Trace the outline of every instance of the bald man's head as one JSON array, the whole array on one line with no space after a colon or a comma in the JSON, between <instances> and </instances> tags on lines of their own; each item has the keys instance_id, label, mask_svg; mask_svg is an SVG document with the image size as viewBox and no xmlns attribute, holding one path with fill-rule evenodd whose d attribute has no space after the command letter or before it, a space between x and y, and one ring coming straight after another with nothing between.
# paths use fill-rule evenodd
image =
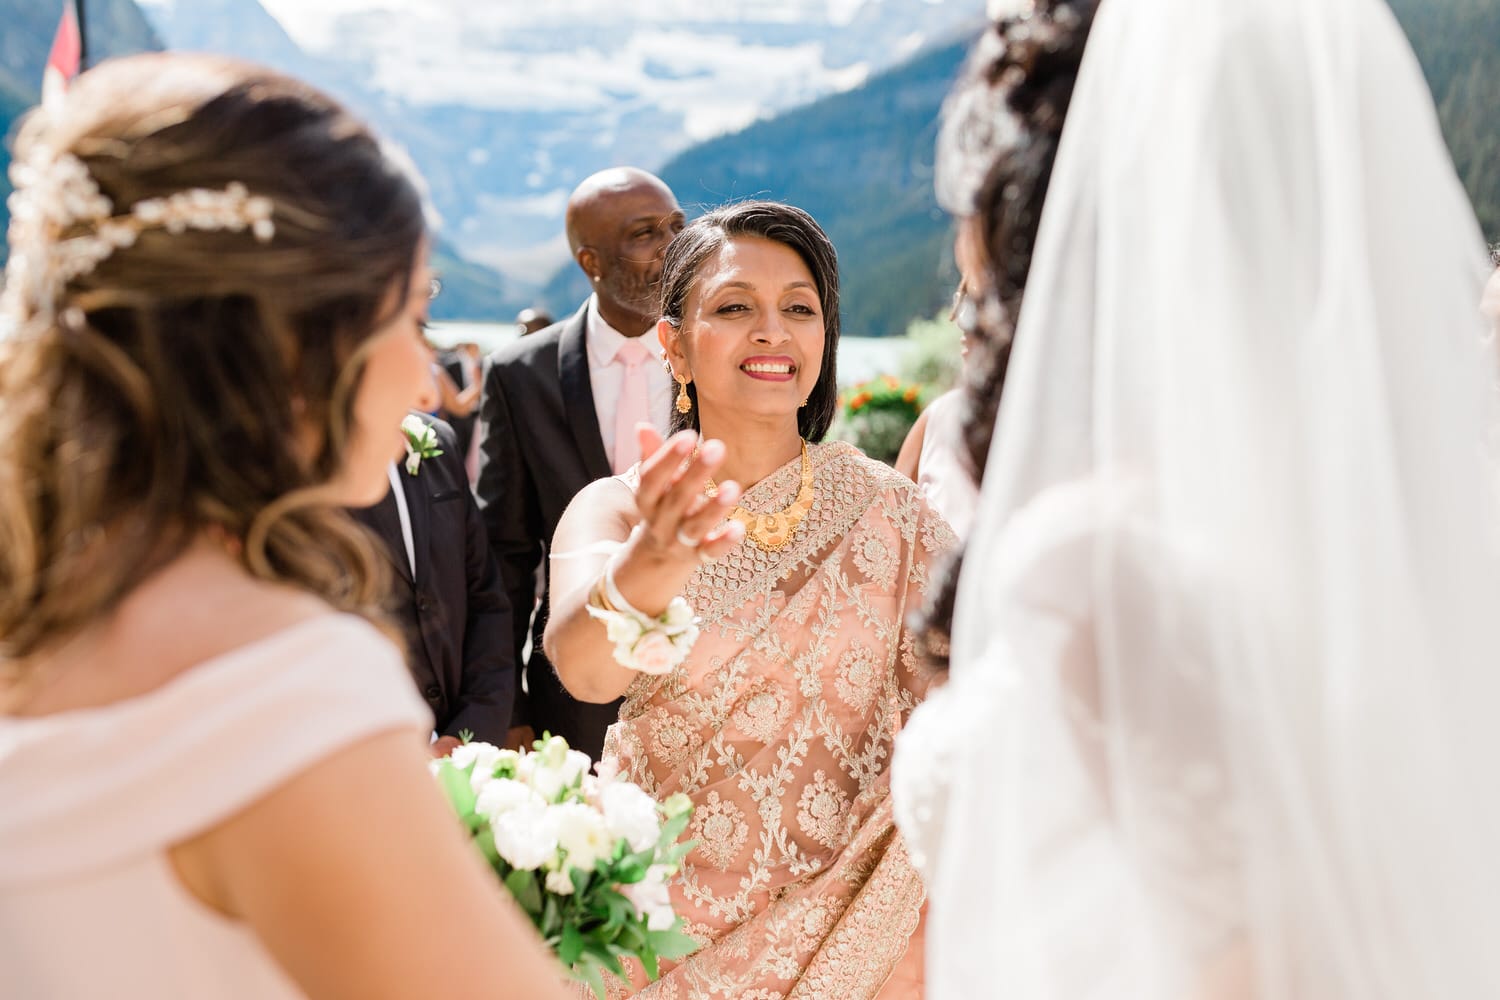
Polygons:
<instances>
[{"instance_id":1,"label":"bald man's head","mask_svg":"<svg viewBox=\"0 0 1500 1000\"><path fill-rule=\"evenodd\" d=\"M657 285L666 246L684 224L684 216L669 188L656 176L631 166L603 170L585 179L572 194L567 205L566 230L572 254L591 282L605 320L628 336L637 336L655 323Z\"/></svg>"}]
</instances>

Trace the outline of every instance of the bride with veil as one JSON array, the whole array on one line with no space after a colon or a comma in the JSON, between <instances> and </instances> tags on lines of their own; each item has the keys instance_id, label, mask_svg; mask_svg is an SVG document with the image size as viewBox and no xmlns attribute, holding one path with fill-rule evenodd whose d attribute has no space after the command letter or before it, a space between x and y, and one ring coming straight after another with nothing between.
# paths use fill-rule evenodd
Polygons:
<instances>
[{"instance_id":1,"label":"bride with veil","mask_svg":"<svg viewBox=\"0 0 1500 1000\"><path fill-rule=\"evenodd\" d=\"M950 678L916 713L899 741L893 776L899 821L929 886L929 997L1381 1000L1500 996L1500 964L1488 957L1500 915L1500 805L1491 771L1500 759L1500 562L1496 546L1496 361L1476 308L1486 271L1480 235L1445 148L1420 70L1390 11L1378 0L1104 0L1094 17L1053 167L955 611ZM973 66L952 100L939 165L945 201L962 216L980 216L973 162L1010 156L1024 133L1007 120L954 122L997 106L971 97L1000 83ZM1094 3L1036 0L1002 13L1001 26L1037 37L1086 27ZM989 247L990 272L1003 278L1007 260Z\"/></svg>"}]
</instances>

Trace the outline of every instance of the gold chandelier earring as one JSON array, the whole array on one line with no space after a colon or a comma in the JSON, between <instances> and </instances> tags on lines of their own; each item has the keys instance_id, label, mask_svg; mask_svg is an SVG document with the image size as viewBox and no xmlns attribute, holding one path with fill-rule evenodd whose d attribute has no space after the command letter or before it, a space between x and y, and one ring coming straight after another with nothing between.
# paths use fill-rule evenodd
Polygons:
<instances>
[{"instance_id":1,"label":"gold chandelier earring","mask_svg":"<svg viewBox=\"0 0 1500 1000\"><path fill-rule=\"evenodd\" d=\"M679 384L679 392L676 398L675 407L680 414L687 415L692 409L693 403L687 392L687 387L691 379L684 377L677 377Z\"/></svg>"}]
</instances>

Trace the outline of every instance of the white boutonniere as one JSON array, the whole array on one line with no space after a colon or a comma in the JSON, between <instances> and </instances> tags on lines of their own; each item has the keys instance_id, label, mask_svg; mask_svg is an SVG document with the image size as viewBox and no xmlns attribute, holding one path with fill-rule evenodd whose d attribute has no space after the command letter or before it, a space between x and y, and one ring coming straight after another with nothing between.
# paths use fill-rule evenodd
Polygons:
<instances>
[{"instance_id":1,"label":"white boutonniere","mask_svg":"<svg viewBox=\"0 0 1500 1000\"><path fill-rule=\"evenodd\" d=\"M402 420L401 428L405 437L407 455L404 466L408 474L413 476L417 475L422 460L439 456L444 453L438 446L438 439L435 429L416 415L409 415Z\"/></svg>"}]
</instances>

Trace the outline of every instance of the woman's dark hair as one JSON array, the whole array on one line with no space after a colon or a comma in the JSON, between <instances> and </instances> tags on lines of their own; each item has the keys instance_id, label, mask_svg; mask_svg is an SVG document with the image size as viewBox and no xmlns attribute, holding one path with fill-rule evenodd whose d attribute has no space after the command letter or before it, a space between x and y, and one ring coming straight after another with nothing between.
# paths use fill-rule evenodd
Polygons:
<instances>
[{"instance_id":1,"label":"woman's dark hair","mask_svg":"<svg viewBox=\"0 0 1500 1000\"><path fill-rule=\"evenodd\" d=\"M816 442L823 438L836 415L838 400L836 361L840 329L837 255L833 245L816 221L807 212L786 204L764 201L746 201L720 208L691 222L670 243L664 261L661 282L660 316L680 330L686 303L698 280L702 267L730 241L742 237L759 237L784 245L796 252L808 268L817 287L824 324L825 340L819 379L798 415L799 432L804 439ZM698 429L697 387L691 382L686 389L695 406L685 415L673 410L671 430Z\"/></svg>"},{"instance_id":2,"label":"woman's dark hair","mask_svg":"<svg viewBox=\"0 0 1500 1000\"><path fill-rule=\"evenodd\" d=\"M976 482L982 480L1051 173L1083 53L1099 0L1035 0L1027 13L996 20L979 40L945 106L937 163L938 200L964 224L976 225L988 265L988 281L968 292L974 301L976 319L963 381L965 449ZM958 552L945 567L921 632L930 661L945 668L962 552Z\"/></svg>"},{"instance_id":3,"label":"woman's dark hair","mask_svg":"<svg viewBox=\"0 0 1500 1000\"><path fill-rule=\"evenodd\" d=\"M172 560L204 530L220 534L254 576L307 589L342 610L375 616L384 579L370 542L321 489L343 463L371 335L402 308L425 229L422 199L411 179L363 125L327 96L273 71L217 57L155 54L106 63L80 76L60 107L35 112L20 129L15 158L45 167L62 155L81 161L118 218L140 201L235 184L272 203L273 237L264 244L249 231L149 228L88 271L35 294L15 296L4 318L17 331L0 346L0 657L24 659L110 611L146 574ZM10 249L44 262L63 238L92 234L86 221L65 232L38 232Z\"/></svg>"}]
</instances>

